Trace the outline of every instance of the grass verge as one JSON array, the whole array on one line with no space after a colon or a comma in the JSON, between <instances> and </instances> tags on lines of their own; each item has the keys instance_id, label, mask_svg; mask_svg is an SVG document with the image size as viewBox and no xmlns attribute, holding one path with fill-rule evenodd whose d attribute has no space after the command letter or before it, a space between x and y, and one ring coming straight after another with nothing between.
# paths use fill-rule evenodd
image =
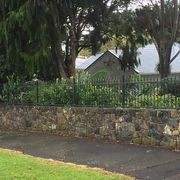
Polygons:
<instances>
[{"instance_id":1,"label":"grass verge","mask_svg":"<svg viewBox=\"0 0 180 180\"><path fill-rule=\"evenodd\" d=\"M81 166L73 164L60 162L58 161L47 160L45 159L32 157L28 155L24 155L18 152L16 152L9 150L0 149L0 179L3 180L12 180L10 179L17 180L130 180L134 179L134 178L119 174L109 173L111 172L104 171L100 169L89 168L85 166Z\"/></svg>"}]
</instances>

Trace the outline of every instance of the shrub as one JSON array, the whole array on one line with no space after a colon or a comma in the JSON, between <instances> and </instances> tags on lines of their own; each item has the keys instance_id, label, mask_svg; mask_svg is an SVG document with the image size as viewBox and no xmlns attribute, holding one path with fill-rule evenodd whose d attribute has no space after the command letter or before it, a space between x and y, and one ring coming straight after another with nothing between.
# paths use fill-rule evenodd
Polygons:
<instances>
[{"instance_id":1,"label":"shrub","mask_svg":"<svg viewBox=\"0 0 180 180\"><path fill-rule=\"evenodd\" d=\"M112 72L106 69L102 69L98 71L91 76L92 79L94 80L101 79L105 79L109 78L112 73Z\"/></svg>"},{"instance_id":2,"label":"shrub","mask_svg":"<svg viewBox=\"0 0 180 180\"><path fill-rule=\"evenodd\" d=\"M180 107L180 97L177 97L171 94L166 94L161 96L159 95L144 95L140 96L135 99L131 101L130 99L129 101L129 106L132 107L144 107L161 108L173 108Z\"/></svg>"},{"instance_id":3,"label":"shrub","mask_svg":"<svg viewBox=\"0 0 180 180\"><path fill-rule=\"evenodd\" d=\"M178 80L174 78L167 77L167 78L162 79L161 82L161 92L162 94L166 94L169 93L174 95L175 96L176 96L180 97L180 80Z\"/></svg>"},{"instance_id":4,"label":"shrub","mask_svg":"<svg viewBox=\"0 0 180 180\"><path fill-rule=\"evenodd\" d=\"M98 106L102 106L119 105L120 95L118 91L110 87L107 87L103 85L94 85L91 81L85 82L80 82L73 84L73 82L71 81L60 81L62 82L58 82L51 84L41 84L39 85L38 94L38 103L44 105L56 105L54 104L70 105L74 103L74 98L75 98L77 105L83 105L94 106L94 105ZM35 85L30 91L27 91L23 93L22 100L23 103L32 103L32 104L37 102L37 90Z\"/></svg>"},{"instance_id":5,"label":"shrub","mask_svg":"<svg viewBox=\"0 0 180 180\"><path fill-rule=\"evenodd\" d=\"M136 98L137 96L146 95L152 93L154 91L155 87L153 87L153 84L149 82L147 82L139 75L134 75L136 76L132 76L132 77L129 82L128 82L125 84L126 96L131 96L131 98Z\"/></svg>"},{"instance_id":6,"label":"shrub","mask_svg":"<svg viewBox=\"0 0 180 180\"><path fill-rule=\"evenodd\" d=\"M7 77L7 83L3 85L2 91L1 94L1 101L12 103L18 101L20 101L21 90L20 85L21 83L19 78L14 76L15 75L11 75L13 76Z\"/></svg>"},{"instance_id":7,"label":"shrub","mask_svg":"<svg viewBox=\"0 0 180 180\"><path fill-rule=\"evenodd\" d=\"M67 105L72 103L73 89L71 84L66 81L61 81L63 82L58 82L49 84L45 83L40 83L37 88L37 86L33 86L35 87L29 91L25 92L22 98L23 103L37 103L44 105L48 105L63 104L67 104Z\"/></svg>"},{"instance_id":8,"label":"shrub","mask_svg":"<svg viewBox=\"0 0 180 180\"><path fill-rule=\"evenodd\" d=\"M38 83L32 81L21 84L19 79L14 77L10 77L7 84L3 86L1 100L5 102L27 104L55 105L57 104L62 105L71 105L75 103L76 105L97 106L122 106L122 93L120 90L122 86L119 81L102 80L102 81L94 79L87 73L82 73L74 79L57 81L53 83L46 83L42 81L38 81ZM179 83L173 83L173 81L166 81L164 80L160 82L145 82L140 76L135 76L131 81L125 84L125 102L124 102L127 107L143 107L166 108L173 108L180 107L180 98L176 92L180 93L179 87Z\"/></svg>"},{"instance_id":9,"label":"shrub","mask_svg":"<svg viewBox=\"0 0 180 180\"><path fill-rule=\"evenodd\" d=\"M89 84L82 84L78 87L79 105L86 105L93 106L91 105L100 106L105 106L120 105L120 93L116 90L110 87L108 87L101 85L94 85L91 83Z\"/></svg>"}]
</instances>

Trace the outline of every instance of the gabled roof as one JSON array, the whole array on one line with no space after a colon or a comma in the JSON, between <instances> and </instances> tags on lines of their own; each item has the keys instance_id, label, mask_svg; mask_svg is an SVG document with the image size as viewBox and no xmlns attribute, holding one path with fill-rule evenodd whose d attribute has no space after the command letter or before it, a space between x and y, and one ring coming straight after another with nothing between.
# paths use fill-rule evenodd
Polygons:
<instances>
[{"instance_id":1,"label":"gabled roof","mask_svg":"<svg viewBox=\"0 0 180 180\"><path fill-rule=\"evenodd\" d=\"M158 53L154 44L150 44L143 48L139 48L138 51L138 58L139 58L141 63L135 70L141 74L151 74L157 73L157 65L159 61ZM97 54L86 59L83 63L76 67L80 70L85 70L88 68L98 60L99 60L99 58L108 52L112 54L114 56L118 58L119 58L120 55L122 55L122 51L120 50L117 51L113 50L109 50L104 53L97 53ZM171 72L180 72L180 55L172 62L171 67ZM172 58L180 49L180 44L176 44L173 46L172 53Z\"/></svg>"},{"instance_id":2,"label":"gabled roof","mask_svg":"<svg viewBox=\"0 0 180 180\"><path fill-rule=\"evenodd\" d=\"M118 51L114 50L108 50L109 52L118 58L122 55L122 50L116 50Z\"/></svg>"},{"instance_id":3,"label":"gabled roof","mask_svg":"<svg viewBox=\"0 0 180 180\"><path fill-rule=\"evenodd\" d=\"M78 66L77 65L77 69L82 70L86 70L88 68L100 58L100 57L109 52L110 53L116 57L116 58L120 58L119 57L122 53L122 51L118 50L117 52L114 50L109 50L104 53L97 53L97 54L90 57L86 59L83 63Z\"/></svg>"},{"instance_id":4,"label":"gabled roof","mask_svg":"<svg viewBox=\"0 0 180 180\"><path fill-rule=\"evenodd\" d=\"M85 70L86 69L97 60L105 53L97 53L97 54L90 57L86 59L86 61L81 64L76 68L80 70Z\"/></svg>"},{"instance_id":5,"label":"gabled roof","mask_svg":"<svg viewBox=\"0 0 180 180\"><path fill-rule=\"evenodd\" d=\"M87 58L86 59L84 58L79 57L77 58L76 59L76 69L83 63L85 62Z\"/></svg>"}]
</instances>

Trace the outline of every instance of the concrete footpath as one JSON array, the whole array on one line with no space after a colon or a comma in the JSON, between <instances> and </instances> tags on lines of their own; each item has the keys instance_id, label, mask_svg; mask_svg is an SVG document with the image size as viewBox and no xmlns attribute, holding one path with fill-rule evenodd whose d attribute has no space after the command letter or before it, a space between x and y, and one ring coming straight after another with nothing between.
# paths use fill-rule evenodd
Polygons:
<instances>
[{"instance_id":1,"label":"concrete footpath","mask_svg":"<svg viewBox=\"0 0 180 180\"><path fill-rule=\"evenodd\" d=\"M168 150L157 148L137 146L135 145L126 145L118 143L114 143L112 144L100 141L94 140L83 139L63 137L51 135L37 134L33 133L17 132L4 132L0 131L0 148L8 148L14 150L22 151L23 153L38 157L47 158L68 162L102 168L109 171L117 172L126 174L134 176L138 179L167 180L180 180L180 152L175 152Z\"/></svg>"}]
</instances>

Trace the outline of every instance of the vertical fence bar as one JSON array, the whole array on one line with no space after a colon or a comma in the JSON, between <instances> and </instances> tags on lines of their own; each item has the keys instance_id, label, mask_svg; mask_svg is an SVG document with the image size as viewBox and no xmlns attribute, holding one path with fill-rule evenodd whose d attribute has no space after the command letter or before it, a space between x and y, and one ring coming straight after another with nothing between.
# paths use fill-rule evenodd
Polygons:
<instances>
[{"instance_id":1,"label":"vertical fence bar","mask_svg":"<svg viewBox=\"0 0 180 180\"><path fill-rule=\"evenodd\" d=\"M123 74L122 79L122 106L124 109L125 105L125 76Z\"/></svg>"},{"instance_id":2,"label":"vertical fence bar","mask_svg":"<svg viewBox=\"0 0 180 180\"><path fill-rule=\"evenodd\" d=\"M177 102L178 92L177 94L178 90L177 88L174 89L175 99L175 104L174 102L175 107L178 107ZM177 84L178 86L177 82L178 80L176 76L175 77L175 86L173 87L178 87Z\"/></svg>"},{"instance_id":3,"label":"vertical fence bar","mask_svg":"<svg viewBox=\"0 0 180 180\"><path fill-rule=\"evenodd\" d=\"M20 86L17 82L15 86L15 91L13 100L13 104L18 104L18 94L19 96L18 91L18 87L20 87Z\"/></svg>"},{"instance_id":4,"label":"vertical fence bar","mask_svg":"<svg viewBox=\"0 0 180 180\"><path fill-rule=\"evenodd\" d=\"M7 99L8 103L7 101L8 105L10 102L10 90L8 82L7 84Z\"/></svg>"},{"instance_id":5,"label":"vertical fence bar","mask_svg":"<svg viewBox=\"0 0 180 180\"><path fill-rule=\"evenodd\" d=\"M76 99L75 97L76 101L76 105L79 105L79 79L76 79L75 85L76 89L75 87L76 92L75 90L75 95Z\"/></svg>"},{"instance_id":6,"label":"vertical fence bar","mask_svg":"<svg viewBox=\"0 0 180 180\"><path fill-rule=\"evenodd\" d=\"M76 81L74 76L73 78L73 104L75 107L76 103Z\"/></svg>"},{"instance_id":7,"label":"vertical fence bar","mask_svg":"<svg viewBox=\"0 0 180 180\"><path fill-rule=\"evenodd\" d=\"M39 104L39 84L38 79L35 83L36 87L36 103Z\"/></svg>"},{"instance_id":8,"label":"vertical fence bar","mask_svg":"<svg viewBox=\"0 0 180 180\"><path fill-rule=\"evenodd\" d=\"M145 79L138 78L131 81L123 75L121 79L117 80L109 79L83 80L85 81L76 80L75 77L69 81L64 82L60 82L60 85L69 85L68 91L71 87L70 103L68 98L68 104L74 105L97 106L114 106L121 105L122 108L128 107L159 108L180 108L179 96L180 86L180 80L175 77L164 81L154 77L144 80ZM5 98L6 103L10 104L15 104L22 103L21 98L21 92L33 93L33 104L43 104L42 98L44 85L42 86L36 78L33 84L33 90L32 87L28 88L24 86L19 87L16 85L13 90L12 87L7 83L4 87L6 91L4 92ZM54 102L50 96L46 103L53 104L58 104L59 100ZM60 104L66 105L67 103L60 99ZM56 98L59 91L55 89ZM54 87L53 84L49 84L45 85ZM95 94L95 98L89 96ZM88 90L92 93L89 95ZM108 99L104 99L106 94L107 98Z\"/></svg>"}]
</instances>

